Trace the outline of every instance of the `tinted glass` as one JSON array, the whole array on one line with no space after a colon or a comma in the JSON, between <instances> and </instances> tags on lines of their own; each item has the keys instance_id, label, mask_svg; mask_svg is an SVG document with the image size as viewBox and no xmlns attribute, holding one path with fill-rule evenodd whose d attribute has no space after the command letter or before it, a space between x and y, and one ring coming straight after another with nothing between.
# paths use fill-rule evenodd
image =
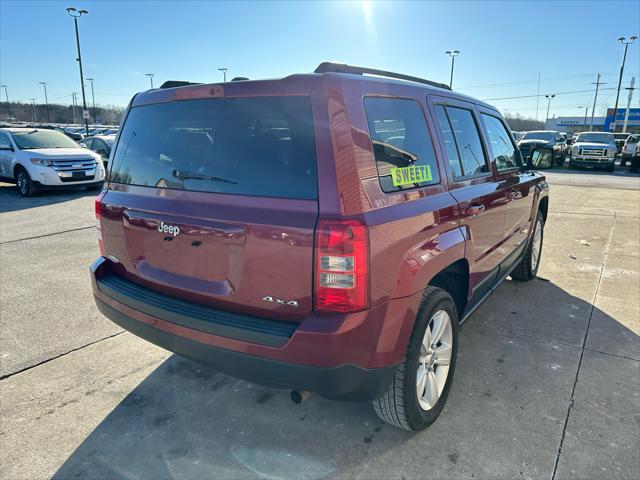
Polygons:
<instances>
[{"instance_id":1,"label":"tinted glass","mask_svg":"<svg viewBox=\"0 0 640 480\"><path fill-rule=\"evenodd\" d=\"M266 97L192 100L135 107L130 111L116 147L111 176L112 182L154 187L259 196L312 199L317 198L316 166L314 137L309 97Z\"/></svg>"},{"instance_id":2,"label":"tinted glass","mask_svg":"<svg viewBox=\"0 0 640 480\"><path fill-rule=\"evenodd\" d=\"M454 178L458 178L462 176L462 169L452 130L447 115L443 106L437 104L436 111L440 128L445 142L445 146L448 158L453 174Z\"/></svg>"},{"instance_id":3,"label":"tinted glass","mask_svg":"<svg viewBox=\"0 0 640 480\"><path fill-rule=\"evenodd\" d=\"M11 145L11 143L8 137L5 133L1 132L0 133L0 144L7 145Z\"/></svg>"},{"instance_id":4,"label":"tinted glass","mask_svg":"<svg viewBox=\"0 0 640 480\"><path fill-rule=\"evenodd\" d=\"M12 132L14 141L20 150L36 149L41 148L81 148L78 144L65 135L53 130L33 130L29 131Z\"/></svg>"},{"instance_id":5,"label":"tinted glass","mask_svg":"<svg viewBox=\"0 0 640 480\"><path fill-rule=\"evenodd\" d=\"M368 97L364 102L381 188L385 192L392 192L439 183L439 177L435 154L422 109L415 100Z\"/></svg>"},{"instance_id":6,"label":"tinted glass","mask_svg":"<svg viewBox=\"0 0 640 480\"><path fill-rule=\"evenodd\" d=\"M603 143L610 144L614 142L613 134L609 133L600 132L588 132L586 133L581 133L578 135L577 142L586 142Z\"/></svg>"},{"instance_id":7,"label":"tinted glass","mask_svg":"<svg viewBox=\"0 0 640 480\"><path fill-rule=\"evenodd\" d=\"M542 140L550 142L554 141L555 137L553 132L544 132L546 131L537 132L529 132L525 133L522 139L525 140Z\"/></svg>"},{"instance_id":8,"label":"tinted glass","mask_svg":"<svg viewBox=\"0 0 640 480\"><path fill-rule=\"evenodd\" d=\"M456 141L458 152L462 165L462 175L466 177L482 174L489 172L482 146L479 133L471 111L465 109L447 106L446 110Z\"/></svg>"},{"instance_id":9,"label":"tinted glass","mask_svg":"<svg viewBox=\"0 0 640 480\"><path fill-rule=\"evenodd\" d=\"M482 114L483 119L489 140L492 157L496 164L497 170L503 170L518 167L515 150L508 133L502 122L498 118L486 114Z\"/></svg>"},{"instance_id":10,"label":"tinted glass","mask_svg":"<svg viewBox=\"0 0 640 480\"><path fill-rule=\"evenodd\" d=\"M94 139L92 138L86 138L88 139L84 139L79 142L80 143L88 148L88 149L92 149L93 147Z\"/></svg>"}]
</instances>

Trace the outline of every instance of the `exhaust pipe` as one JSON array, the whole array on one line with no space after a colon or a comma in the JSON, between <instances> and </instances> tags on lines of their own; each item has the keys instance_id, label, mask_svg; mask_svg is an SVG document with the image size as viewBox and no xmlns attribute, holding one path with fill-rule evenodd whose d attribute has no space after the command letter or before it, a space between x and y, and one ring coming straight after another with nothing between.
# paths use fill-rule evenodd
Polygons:
<instances>
[{"instance_id":1,"label":"exhaust pipe","mask_svg":"<svg viewBox=\"0 0 640 480\"><path fill-rule=\"evenodd\" d=\"M290 396L291 400L296 404L299 404L306 400L310 397L311 393L312 392L304 390L302 391L292 390Z\"/></svg>"}]
</instances>

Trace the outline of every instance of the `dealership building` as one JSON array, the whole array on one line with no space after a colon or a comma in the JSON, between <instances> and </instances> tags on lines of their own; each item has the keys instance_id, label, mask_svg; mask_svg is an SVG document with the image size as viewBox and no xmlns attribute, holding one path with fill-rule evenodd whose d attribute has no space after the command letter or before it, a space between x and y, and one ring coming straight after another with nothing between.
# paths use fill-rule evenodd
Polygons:
<instances>
[{"instance_id":1,"label":"dealership building","mask_svg":"<svg viewBox=\"0 0 640 480\"><path fill-rule=\"evenodd\" d=\"M586 121L584 116L577 116L573 117L560 117L550 118L547 123L547 129L568 132L577 132L589 130L591 123L591 117L587 116ZM611 131L613 120L613 108L608 108L606 116L593 117L593 130L598 131ZM640 108L630 108L628 117L627 132L632 133L640 133ZM619 108L616 115L616 129L619 133L622 129L626 113L626 108Z\"/></svg>"}]
</instances>

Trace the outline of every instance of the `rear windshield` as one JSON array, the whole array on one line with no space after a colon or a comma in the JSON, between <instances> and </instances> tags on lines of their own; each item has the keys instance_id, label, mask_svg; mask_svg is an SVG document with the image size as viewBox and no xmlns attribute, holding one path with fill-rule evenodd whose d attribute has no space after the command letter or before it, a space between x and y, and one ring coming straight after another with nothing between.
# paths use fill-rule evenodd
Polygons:
<instances>
[{"instance_id":1,"label":"rear windshield","mask_svg":"<svg viewBox=\"0 0 640 480\"><path fill-rule=\"evenodd\" d=\"M135 107L128 114L117 145L110 178L111 182L152 187L233 194L304 199L317 199L317 191L315 146L310 101L308 97L280 97L200 99Z\"/></svg>"}]
</instances>

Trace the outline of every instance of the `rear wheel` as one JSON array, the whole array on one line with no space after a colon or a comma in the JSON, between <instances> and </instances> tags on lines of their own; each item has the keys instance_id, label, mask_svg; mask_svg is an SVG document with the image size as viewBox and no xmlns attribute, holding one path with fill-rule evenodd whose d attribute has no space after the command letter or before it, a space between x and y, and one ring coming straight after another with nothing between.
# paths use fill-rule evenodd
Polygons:
<instances>
[{"instance_id":1,"label":"rear wheel","mask_svg":"<svg viewBox=\"0 0 640 480\"><path fill-rule=\"evenodd\" d=\"M533 279L537 274L540 262L543 239L544 222L540 211L538 211L534 225L534 230L528 246L518 266L512 271L511 276L513 280L520 281L527 281Z\"/></svg>"},{"instance_id":2,"label":"rear wheel","mask_svg":"<svg viewBox=\"0 0 640 480\"><path fill-rule=\"evenodd\" d=\"M411 431L423 430L436 420L445 404L451 385L455 368L458 340L459 320L453 299L445 290L430 286L425 291L407 351L387 392L379 399L373 402L374 409L380 418L390 424Z\"/></svg>"},{"instance_id":3,"label":"rear wheel","mask_svg":"<svg viewBox=\"0 0 640 480\"><path fill-rule=\"evenodd\" d=\"M32 180L27 171L22 167L17 167L15 176L16 178L17 188L20 194L24 197L29 197L34 196L38 194L38 188Z\"/></svg>"}]
</instances>

